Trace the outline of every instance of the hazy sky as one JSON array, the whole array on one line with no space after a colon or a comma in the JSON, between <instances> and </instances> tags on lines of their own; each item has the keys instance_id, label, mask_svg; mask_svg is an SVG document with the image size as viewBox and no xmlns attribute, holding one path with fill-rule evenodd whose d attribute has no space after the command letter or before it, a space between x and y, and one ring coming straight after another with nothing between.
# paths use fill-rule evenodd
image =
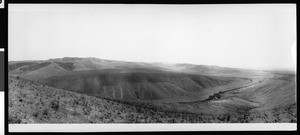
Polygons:
<instances>
[{"instance_id":1,"label":"hazy sky","mask_svg":"<svg viewBox=\"0 0 300 135\"><path fill-rule=\"evenodd\" d=\"M292 54L296 55L296 5L121 5L78 5L80 4L72 5L31 5L9 4L9 60L44 60L52 58L69 57L94 57L104 59L131 61L153 62L186 63L224 66L229 67L260 69L294 69L296 60Z\"/></svg>"}]
</instances>

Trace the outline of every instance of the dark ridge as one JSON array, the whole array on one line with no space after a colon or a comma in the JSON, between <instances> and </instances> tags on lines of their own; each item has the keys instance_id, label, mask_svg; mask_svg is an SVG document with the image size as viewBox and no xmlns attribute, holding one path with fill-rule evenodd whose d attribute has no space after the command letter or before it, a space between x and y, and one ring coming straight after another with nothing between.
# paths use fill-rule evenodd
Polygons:
<instances>
[{"instance_id":1,"label":"dark ridge","mask_svg":"<svg viewBox=\"0 0 300 135\"><path fill-rule=\"evenodd\" d=\"M36 63L34 62L24 62L20 63L17 63L11 64L10 63L8 67L9 71L12 71L20 67L28 65L32 65Z\"/></svg>"},{"instance_id":2,"label":"dark ridge","mask_svg":"<svg viewBox=\"0 0 300 135\"><path fill-rule=\"evenodd\" d=\"M26 72L29 72L34 71L47 66L51 64L50 62L45 62L41 63L37 63L29 65L25 67L25 66L19 69Z\"/></svg>"},{"instance_id":3,"label":"dark ridge","mask_svg":"<svg viewBox=\"0 0 300 135\"><path fill-rule=\"evenodd\" d=\"M263 71L275 74L282 75L288 75L286 74L291 75L296 75L296 71L294 70L263 70Z\"/></svg>"},{"instance_id":4,"label":"dark ridge","mask_svg":"<svg viewBox=\"0 0 300 135\"><path fill-rule=\"evenodd\" d=\"M61 67L67 70L71 71L75 68L74 63L66 62L54 62L56 63Z\"/></svg>"},{"instance_id":5,"label":"dark ridge","mask_svg":"<svg viewBox=\"0 0 300 135\"><path fill-rule=\"evenodd\" d=\"M295 81L296 77L296 75L294 74L286 74L288 75L284 75L283 77L276 78L274 79L280 80L291 81Z\"/></svg>"}]
</instances>

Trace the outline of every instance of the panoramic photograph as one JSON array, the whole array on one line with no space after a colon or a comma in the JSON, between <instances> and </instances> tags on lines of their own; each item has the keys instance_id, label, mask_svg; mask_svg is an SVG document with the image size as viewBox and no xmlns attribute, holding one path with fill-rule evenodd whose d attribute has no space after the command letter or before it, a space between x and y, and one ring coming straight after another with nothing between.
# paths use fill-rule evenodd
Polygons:
<instances>
[{"instance_id":1,"label":"panoramic photograph","mask_svg":"<svg viewBox=\"0 0 300 135\"><path fill-rule=\"evenodd\" d=\"M48 4L9 4L8 13L9 19L8 38L8 86L8 124L65 124L70 123L85 124L122 123L127 124L148 123L297 123L296 80L296 5L291 4L231 5L150 5L136 4L132 5L120 4L91 5L87 4Z\"/></svg>"}]
</instances>

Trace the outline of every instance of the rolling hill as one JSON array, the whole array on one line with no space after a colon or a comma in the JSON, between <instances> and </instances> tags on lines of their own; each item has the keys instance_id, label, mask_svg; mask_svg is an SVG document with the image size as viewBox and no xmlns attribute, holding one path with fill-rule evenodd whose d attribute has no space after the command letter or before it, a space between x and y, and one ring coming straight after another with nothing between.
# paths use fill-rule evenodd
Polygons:
<instances>
[{"instance_id":1,"label":"rolling hill","mask_svg":"<svg viewBox=\"0 0 300 135\"><path fill-rule=\"evenodd\" d=\"M169 99L192 98L197 98L197 95L202 93L205 88L214 87L227 84L233 80L225 79L219 79L211 77L206 76L185 74L175 73L148 73L142 72L120 73L119 71L111 70L100 70L98 71L78 72L71 74L58 76L54 76L44 79L38 81L39 83L55 87L96 96L104 97L122 100L156 100Z\"/></svg>"},{"instance_id":2,"label":"rolling hill","mask_svg":"<svg viewBox=\"0 0 300 135\"><path fill-rule=\"evenodd\" d=\"M253 121L258 122L262 121L267 122L295 121L294 116L296 113L296 76L292 73L263 71L259 71L213 66L186 64L172 64L133 62L100 59L94 58L76 58L67 57L40 61L19 61L9 62L9 74L10 78L16 78L13 83L9 83L10 87L21 91L22 87L11 86L28 81L36 83L41 90L44 87L62 90L90 96L94 98L113 100L119 102L130 103L134 106L140 105L144 107L153 105L157 108L164 112L181 112L188 113L192 116L195 114L211 114L215 117L220 116L223 121L227 121L228 115L237 115L240 120L232 120L236 122L241 121L249 122ZM266 118L263 116L272 114L272 116ZM19 94L12 94L14 99ZM280 115L280 113L287 114L287 116ZM253 118L259 117L258 120ZM33 92L38 94L38 91ZM25 83L29 85L32 83Z\"/></svg>"},{"instance_id":3,"label":"rolling hill","mask_svg":"<svg viewBox=\"0 0 300 135\"><path fill-rule=\"evenodd\" d=\"M179 103L170 105L179 106L179 109L169 109L170 106L165 105L137 102L131 103L123 102L77 93L43 85L35 82L20 78L14 77L9 77L8 104L8 124L22 124L53 123L55 124L60 123L242 123L246 122L251 123L265 123L270 122L293 123L297 123L297 109L295 103L280 108L263 110L257 110L241 113L229 113L225 111L222 113L216 113L223 109L214 104L208 103L198 104L193 107L190 103L185 104ZM190 109L195 109L204 110L200 113L191 113ZM179 110L184 107L185 107L185 110Z\"/></svg>"},{"instance_id":4,"label":"rolling hill","mask_svg":"<svg viewBox=\"0 0 300 135\"><path fill-rule=\"evenodd\" d=\"M148 63L140 63L119 61L105 60L93 58L72 58L67 57L59 59L51 59L46 61L9 63L10 70L9 74L13 76L19 76L19 77L35 81L47 85L68 90L92 95L96 96L122 100L154 100L177 99L195 99L207 88L209 88L228 84L234 81L235 79L231 77L215 77L204 75L187 73L171 69L168 67L163 67Z\"/></svg>"}]
</instances>

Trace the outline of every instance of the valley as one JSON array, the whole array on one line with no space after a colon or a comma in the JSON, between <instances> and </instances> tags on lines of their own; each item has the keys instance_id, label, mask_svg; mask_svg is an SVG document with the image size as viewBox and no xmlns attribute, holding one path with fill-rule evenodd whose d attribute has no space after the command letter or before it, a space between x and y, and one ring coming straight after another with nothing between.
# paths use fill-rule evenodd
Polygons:
<instances>
[{"instance_id":1,"label":"valley","mask_svg":"<svg viewBox=\"0 0 300 135\"><path fill-rule=\"evenodd\" d=\"M50 119L57 123L56 115L49 115L49 119L41 118L37 120L30 110L35 110L39 114L41 110L31 106L27 106L29 102L36 102L33 97L38 98L47 105L48 100L52 99L51 95L55 97L57 104L64 106L62 110L57 109L52 113L70 117L67 121L72 123L71 118L76 116L71 115L67 108L75 108L67 99L75 99L80 95L84 95L85 99L85 104L79 105L83 110L87 105L94 114L82 114L75 117L82 119L74 122L86 122L90 120L91 116L95 117L102 116L101 111L97 113L97 108L101 110L101 106L94 105L96 101L103 102L136 108L140 108L136 115L147 117L139 111L145 112L150 110L156 115L161 114L158 119L172 123L181 121L192 122L191 120L165 120L173 118L170 116L179 115L187 118L194 117L196 122L272 122L296 122L296 74L276 73L272 72L227 68L212 66L186 64L164 65L160 64L131 62L104 60L93 58L74 58L66 57L59 59L52 59L45 61L39 61L9 62L9 93L10 113L15 114L11 117L19 117L21 112L23 119L29 123L49 122ZM63 99L61 93L72 93L70 98L64 94ZM46 91L43 89L52 89L43 94L38 91ZM111 121L112 123L121 121L125 119L120 117L118 121ZM27 103L20 103L20 99L25 99ZM93 99L93 105L89 105L90 99ZM226 117L233 117L239 120L232 120ZM52 111L50 103L50 108L46 105L42 105ZM114 114L113 118L122 116ZM100 119L94 123L103 122ZM23 96L26 91L28 96ZM118 109L113 111L124 111ZM151 123L156 121L148 120ZM146 123L146 119L141 120ZM47 100L43 98L46 96Z\"/></svg>"}]
</instances>

